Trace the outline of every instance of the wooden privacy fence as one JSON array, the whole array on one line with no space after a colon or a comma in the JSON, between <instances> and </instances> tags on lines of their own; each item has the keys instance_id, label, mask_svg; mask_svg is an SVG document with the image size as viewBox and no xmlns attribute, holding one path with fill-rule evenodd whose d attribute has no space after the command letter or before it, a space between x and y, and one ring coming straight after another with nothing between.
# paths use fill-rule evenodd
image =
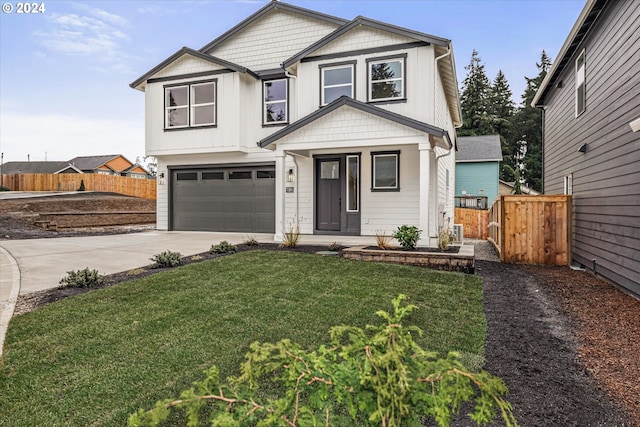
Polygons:
<instances>
[{"instance_id":1,"label":"wooden privacy fence","mask_svg":"<svg viewBox=\"0 0 640 427\"><path fill-rule=\"evenodd\" d=\"M454 223L463 225L463 234L464 238L470 238L487 240L488 238L489 211L485 210L462 208L455 207Z\"/></svg>"},{"instance_id":2,"label":"wooden privacy fence","mask_svg":"<svg viewBox=\"0 0 640 427\"><path fill-rule=\"evenodd\" d=\"M504 195L497 198L489 211L489 235L488 239L494 246L499 255L502 262L535 264L562 265L569 265L571 261L571 223L572 213L571 196L564 195L544 196L516 195Z\"/></svg>"},{"instance_id":3,"label":"wooden privacy fence","mask_svg":"<svg viewBox=\"0 0 640 427\"><path fill-rule=\"evenodd\" d=\"M1 184L13 191L76 191L80 188L82 180L84 183L84 190L89 191L112 192L131 196L156 200L156 180L97 174L15 174L13 175L2 175Z\"/></svg>"}]
</instances>

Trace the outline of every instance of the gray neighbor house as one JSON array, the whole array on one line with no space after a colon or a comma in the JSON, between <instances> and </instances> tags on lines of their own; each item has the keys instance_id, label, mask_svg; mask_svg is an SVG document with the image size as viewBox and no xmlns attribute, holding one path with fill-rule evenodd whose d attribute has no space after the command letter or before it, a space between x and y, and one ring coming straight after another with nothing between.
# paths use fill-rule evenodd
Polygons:
<instances>
[{"instance_id":1,"label":"gray neighbor house","mask_svg":"<svg viewBox=\"0 0 640 427\"><path fill-rule=\"evenodd\" d=\"M588 0L531 105L543 109L544 137L544 194L571 194L573 201L573 261L625 290L636 297L640 297L640 2L636 0Z\"/></svg>"}]
</instances>

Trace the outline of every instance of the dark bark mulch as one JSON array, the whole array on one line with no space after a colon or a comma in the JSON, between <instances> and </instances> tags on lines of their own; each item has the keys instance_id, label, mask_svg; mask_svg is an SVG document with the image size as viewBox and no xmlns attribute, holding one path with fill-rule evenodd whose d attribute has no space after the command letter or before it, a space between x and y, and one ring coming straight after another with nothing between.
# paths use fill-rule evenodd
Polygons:
<instances>
[{"instance_id":1,"label":"dark bark mulch","mask_svg":"<svg viewBox=\"0 0 640 427\"><path fill-rule=\"evenodd\" d=\"M580 341L575 325L565 313L566 307L548 280L549 273L564 277L564 282L575 282L577 274L568 268L522 266L495 262L477 261L477 274L482 277L484 285L484 298L488 329L485 369L505 380L510 392L509 399L513 406L515 415L521 426L634 426L631 417L615 402L610 390L605 388L589 373L579 355ZM635 390L639 389L636 376ZM627 390L633 396L634 391Z\"/></svg>"}]
</instances>

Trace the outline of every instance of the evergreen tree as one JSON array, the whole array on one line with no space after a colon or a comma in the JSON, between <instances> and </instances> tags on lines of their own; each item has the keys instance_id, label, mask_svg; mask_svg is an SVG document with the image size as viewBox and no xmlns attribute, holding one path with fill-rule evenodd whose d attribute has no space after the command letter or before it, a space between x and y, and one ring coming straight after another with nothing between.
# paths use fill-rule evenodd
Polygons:
<instances>
[{"instance_id":1,"label":"evergreen tree","mask_svg":"<svg viewBox=\"0 0 640 427\"><path fill-rule=\"evenodd\" d=\"M463 125L458 132L459 136L481 135L494 134L490 116L490 103L491 87L490 82L486 75L484 67L477 51L474 48L470 63L465 68L467 71L467 75L464 80L461 97L461 105L463 120Z\"/></svg>"},{"instance_id":2,"label":"evergreen tree","mask_svg":"<svg viewBox=\"0 0 640 427\"><path fill-rule=\"evenodd\" d=\"M507 180L512 180L508 171L513 170L516 164L517 143L517 138L513 131L513 120L515 112L515 104L512 99L512 93L505 75L500 69L497 75L493 82L490 92L489 114L492 122L492 133L500 135L503 160L501 164L509 166L509 168L500 167L500 179Z\"/></svg>"},{"instance_id":3,"label":"evergreen tree","mask_svg":"<svg viewBox=\"0 0 640 427\"><path fill-rule=\"evenodd\" d=\"M539 72L537 76L533 78L524 77L528 83L522 96L523 104L514 117L514 128L519 146L518 151L522 158L520 164L524 181L528 186L538 191L542 191L542 112L538 109L531 106L531 103L537 91L545 77L551 65L551 59L547 56L545 51L542 51L540 63L536 63Z\"/></svg>"}]
</instances>

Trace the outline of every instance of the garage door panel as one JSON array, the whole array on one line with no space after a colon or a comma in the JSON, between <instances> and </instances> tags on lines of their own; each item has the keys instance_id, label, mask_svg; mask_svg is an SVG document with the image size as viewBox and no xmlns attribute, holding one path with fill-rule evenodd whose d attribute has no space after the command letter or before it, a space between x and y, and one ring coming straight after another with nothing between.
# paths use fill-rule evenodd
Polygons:
<instances>
[{"instance_id":1,"label":"garage door panel","mask_svg":"<svg viewBox=\"0 0 640 427\"><path fill-rule=\"evenodd\" d=\"M275 231L275 169L271 167L246 167L238 168L226 168L172 171L172 230L189 230L268 233Z\"/></svg>"}]
</instances>

